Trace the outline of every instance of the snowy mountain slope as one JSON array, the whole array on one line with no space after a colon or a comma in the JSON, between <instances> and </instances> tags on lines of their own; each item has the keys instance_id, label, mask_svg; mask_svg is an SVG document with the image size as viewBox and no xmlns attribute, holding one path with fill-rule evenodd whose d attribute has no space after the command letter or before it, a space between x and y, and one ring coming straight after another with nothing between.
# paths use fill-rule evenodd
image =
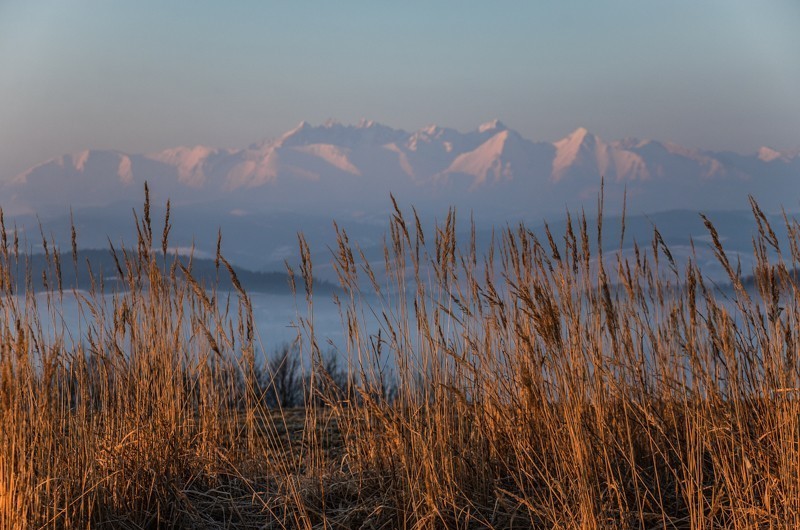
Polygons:
<instances>
[{"instance_id":1,"label":"snowy mountain slope","mask_svg":"<svg viewBox=\"0 0 800 530\"><path fill-rule=\"evenodd\" d=\"M800 155L796 152L783 153L764 147L752 154L703 151L652 140L626 139L607 142L581 127L555 143L530 141L495 119L468 133L433 125L411 133L369 121L350 126L331 121L317 127L304 122L277 138L236 150L201 146L173 148L146 155L107 151L88 151L54 158L0 184L0 203L9 212L40 212L55 208L99 206L140 200L141 185L149 180L156 201L171 198L179 203L219 203L226 208L287 209L317 213L384 209L390 192L404 201L441 210L448 203L492 214L546 213L595 204L601 176L605 177L608 209L619 209L625 189L632 205L641 212L675 208L738 209L746 206L747 194L754 194L767 209L797 209L800 196Z\"/></svg>"}]
</instances>

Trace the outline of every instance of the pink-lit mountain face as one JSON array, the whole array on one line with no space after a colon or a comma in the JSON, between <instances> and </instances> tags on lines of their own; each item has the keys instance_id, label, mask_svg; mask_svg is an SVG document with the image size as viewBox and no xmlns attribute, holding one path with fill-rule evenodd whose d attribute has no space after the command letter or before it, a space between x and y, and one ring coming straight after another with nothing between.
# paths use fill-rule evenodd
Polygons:
<instances>
[{"instance_id":1,"label":"pink-lit mountain face","mask_svg":"<svg viewBox=\"0 0 800 530\"><path fill-rule=\"evenodd\" d=\"M148 180L157 200L171 198L174 203L219 203L225 208L326 212L384 210L390 194L421 208L465 207L484 215L507 216L563 213L565 208L594 207L602 176L605 180L606 209L619 209L626 189L629 207L637 211L655 211L679 208L702 209L746 209L748 193L754 195L766 209L797 209L800 198L800 156L796 153L781 153L766 147L753 154L703 151L650 140L627 139L607 142L582 128L553 143L531 141L495 120L467 133L434 125L411 133L368 121L353 126L330 122L318 127L303 123L278 138L239 149L179 147L152 154L131 154L114 151L90 151L54 158L0 184L0 203L9 213L40 211L67 206L81 208L140 201L143 183Z\"/></svg>"}]
</instances>

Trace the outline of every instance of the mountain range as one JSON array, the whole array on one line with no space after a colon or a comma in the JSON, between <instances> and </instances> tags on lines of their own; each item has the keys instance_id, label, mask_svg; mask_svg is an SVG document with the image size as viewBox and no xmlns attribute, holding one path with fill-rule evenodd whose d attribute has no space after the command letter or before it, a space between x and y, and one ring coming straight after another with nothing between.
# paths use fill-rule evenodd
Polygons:
<instances>
[{"instance_id":1,"label":"mountain range","mask_svg":"<svg viewBox=\"0 0 800 530\"><path fill-rule=\"evenodd\" d=\"M441 211L450 204L473 210L476 215L496 219L563 214L565 208L594 208L603 176L607 209L619 212L626 192L628 208L638 213L678 209L747 209L747 196L752 193L766 210L797 210L800 197L800 151L778 152L765 146L751 154L694 149L667 142L629 138L607 142L581 127L556 142L531 141L495 119L468 133L433 125L411 133L369 121L350 126L331 121L317 127L304 122L279 137L237 149L200 146L172 148L146 155L107 150L89 150L48 160L0 184L0 205L12 214L141 203L143 182L149 181L155 200L187 205L210 205L232 215L285 211L329 214L384 211L390 194L422 210Z\"/></svg>"}]
</instances>

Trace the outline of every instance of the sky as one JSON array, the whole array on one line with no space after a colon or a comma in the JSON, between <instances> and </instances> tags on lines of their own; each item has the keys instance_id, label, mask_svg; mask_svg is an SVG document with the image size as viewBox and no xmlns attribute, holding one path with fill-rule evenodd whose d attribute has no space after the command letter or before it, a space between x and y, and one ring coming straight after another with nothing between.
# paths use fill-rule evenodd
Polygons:
<instances>
[{"instance_id":1,"label":"sky","mask_svg":"<svg viewBox=\"0 0 800 530\"><path fill-rule=\"evenodd\" d=\"M350 124L366 118L411 131L433 123L468 131L495 117L532 140L557 140L581 125L607 140L632 136L672 141L692 147L749 153L764 145L782 150L800 148L800 2L795 0L755 1L726 0L650 2L628 0L505 1L301 2L173 0L169 2L146 0L0 0L0 177L9 177L51 157L91 148L143 153L181 145L240 147L279 135L303 120L316 124L331 118Z\"/></svg>"}]
</instances>

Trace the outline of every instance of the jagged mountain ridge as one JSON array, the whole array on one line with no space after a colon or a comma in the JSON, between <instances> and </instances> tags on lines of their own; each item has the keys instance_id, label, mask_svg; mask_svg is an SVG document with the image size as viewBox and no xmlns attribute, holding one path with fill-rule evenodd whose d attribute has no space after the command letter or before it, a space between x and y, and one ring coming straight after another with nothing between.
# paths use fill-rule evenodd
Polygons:
<instances>
[{"instance_id":1,"label":"jagged mountain ridge","mask_svg":"<svg viewBox=\"0 0 800 530\"><path fill-rule=\"evenodd\" d=\"M745 207L747 194L755 195L764 207L796 209L800 187L800 154L782 153L764 146L754 154L703 151L652 140L627 139L607 142L582 127L554 143L530 141L495 119L467 133L432 125L411 133L369 121L350 126L331 121L317 127L304 122L278 138L235 149L204 147L178 147L147 155L108 151L90 151L54 158L0 184L0 197L6 210L37 211L66 204L76 208L139 200L142 182L149 181L157 199L169 198L189 204L217 202L226 208L277 208L320 212L365 209L375 201L384 206L390 192L402 200L427 208L452 204L478 210L499 210L508 216L521 212L563 212L564 207L580 207L595 202L601 176L605 177L607 205L612 210L621 206L623 190L627 190L629 201L638 211L654 211L672 208L720 209Z\"/></svg>"}]
</instances>

